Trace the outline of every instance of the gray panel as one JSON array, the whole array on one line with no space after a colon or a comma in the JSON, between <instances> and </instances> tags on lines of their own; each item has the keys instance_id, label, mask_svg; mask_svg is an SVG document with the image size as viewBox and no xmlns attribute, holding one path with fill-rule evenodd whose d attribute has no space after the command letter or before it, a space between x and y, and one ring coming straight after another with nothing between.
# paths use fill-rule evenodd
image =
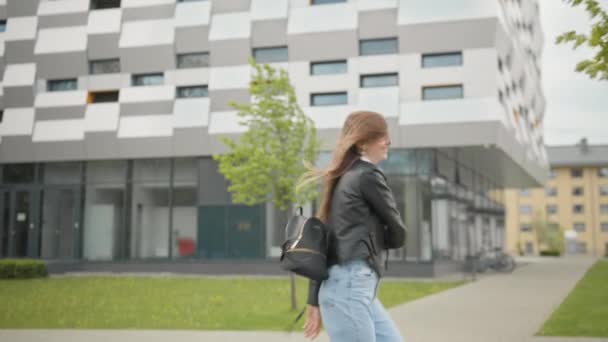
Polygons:
<instances>
[{"instance_id":1,"label":"gray panel","mask_svg":"<svg viewBox=\"0 0 608 342\"><path fill-rule=\"evenodd\" d=\"M172 137L156 137L154 138L118 138L119 153L121 158L136 158L159 157L170 157L172 149Z\"/></svg>"},{"instance_id":2,"label":"gray panel","mask_svg":"<svg viewBox=\"0 0 608 342\"><path fill-rule=\"evenodd\" d=\"M289 60L294 61L321 60L342 59L358 56L358 40L356 30L348 31L342 31L318 33L292 35L288 36Z\"/></svg>"},{"instance_id":3,"label":"gray panel","mask_svg":"<svg viewBox=\"0 0 608 342\"><path fill-rule=\"evenodd\" d=\"M196 26L194 27L180 27L176 28L175 39L175 47L176 53L203 52L209 51L210 47L208 38L209 34L209 26Z\"/></svg>"},{"instance_id":4,"label":"gray panel","mask_svg":"<svg viewBox=\"0 0 608 342\"><path fill-rule=\"evenodd\" d=\"M123 48L120 50L121 58L121 69L133 73L159 72L175 68L175 56L172 45L158 45L160 46L149 47Z\"/></svg>"},{"instance_id":5,"label":"gray panel","mask_svg":"<svg viewBox=\"0 0 608 342\"><path fill-rule=\"evenodd\" d=\"M130 103L120 103L120 113L121 117L142 115L159 114L168 114L172 113L173 109L173 101L160 101L156 102L152 102Z\"/></svg>"},{"instance_id":6,"label":"gray panel","mask_svg":"<svg viewBox=\"0 0 608 342\"><path fill-rule=\"evenodd\" d=\"M3 100L5 108L14 107L32 107L35 97L35 85L30 86L16 87L5 87L4 89Z\"/></svg>"},{"instance_id":7,"label":"gray panel","mask_svg":"<svg viewBox=\"0 0 608 342\"><path fill-rule=\"evenodd\" d=\"M407 53L428 52L462 51L462 50L495 46L495 39L498 22L496 18L485 18L481 19L476 19L446 22L438 22L400 26L399 29L399 50L401 54Z\"/></svg>"},{"instance_id":8,"label":"gray panel","mask_svg":"<svg viewBox=\"0 0 608 342\"><path fill-rule=\"evenodd\" d=\"M213 53L210 54L210 66L214 67L223 66L228 66L245 65L248 63L248 59L251 54L251 48L249 40L237 39L239 40L228 40L214 41L210 42L210 46Z\"/></svg>"},{"instance_id":9,"label":"gray panel","mask_svg":"<svg viewBox=\"0 0 608 342\"><path fill-rule=\"evenodd\" d=\"M85 105L81 106L74 106L52 107L35 108L35 121L46 120L74 119L83 119L85 116L86 106Z\"/></svg>"},{"instance_id":10,"label":"gray panel","mask_svg":"<svg viewBox=\"0 0 608 342\"><path fill-rule=\"evenodd\" d=\"M34 52L35 40L18 40L14 41L5 41L5 64L13 64L30 63L34 62Z\"/></svg>"},{"instance_id":11,"label":"gray panel","mask_svg":"<svg viewBox=\"0 0 608 342\"><path fill-rule=\"evenodd\" d=\"M82 140L78 140L74 141L63 141L59 142L53 141L38 142L34 143L34 154L36 158L36 161L58 161L79 160L83 160L85 157L85 152L84 145Z\"/></svg>"},{"instance_id":12,"label":"gray panel","mask_svg":"<svg viewBox=\"0 0 608 342\"><path fill-rule=\"evenodd\" d=\"M7 13L8 17L33 16L37 15L38 4L39 6L39 0L6 0L7 6Z\"/></svg>"},{"instance_id":13,"label":"gray panel","mask_svg":"<svg viewBox=\"0 0 608 342\"><path fill-rule=\"evenodd\" d=\"M57 27L80 26L86 26L88 18L88 12L82 12L78 13L74 13L58 15L38 16L38 29L52 28Z\"/></svg>"},{"instance_id":14,"label":"gray panel","mask_svg":"<svg viewBox=\"0 0 608 342\"><path fill-rule=\"evenodd\" d=\"M389 10L369 11L359 12L359 39L370 39L379 38L394 37L398 35L397 26L397 9L391 9Z\"/></svg>"},{"instance_id":15,"label":"gray panel","mask_svg":"<svg viewBox=\"0 0 608 342\"><path fill-rule=\"evenodd\" d=\"M210 112L221 111L234 110L234 108L229 105L229 101L233 101L239 104L246 104L250 103L250 99L251 97L248 89L237 89L233 90L210 90Z\"/></svg>"},{"instance_id":16,"label":"gray panel","mask_svg":"<svg viewBox=\"0 0 608 342\"><path fill-rule=\"evenodd\" d=\"M221 141L222 137L226 137L238 142L240 135L236 134L209 134L208 145L209 155L216 154L222 154L228 152L228 149L225 144Z\"/></svg>"},{"instance_id":17,"label":"gray panel","mask_svg":"<svg viewBox=\"0 0 608 342\"><path fill-rule=\"evenodd\" d=\"M87 53L89 60L98 59L105 59L118 58L120 54L118 45L119 41L119 34L117 33L110 34L88 35Z\"/></svg>"},{"instance_id":18,"label":"gray panel","mask_svg":"<svg viewBox=\"0 0 608 342\"><path fill-rule=\"evenodd\" d=\"M123 87L123 83L122 74L99 74L95 75L85 75L79 78L79 84L83 84L85 88L91 91L104 90L110 90L115 89L117 90Z\"/></svg>"},{"instance_id":19,"label":"gray panel","mask_svg":"<svg viewBox=\"0 0 608 342\"><path fill-rule=\"evenodd\" d=\"M121 158L119 152L118 139L115 132L85 132L85 150L88 160L95 159L117 159Z\"/></svg>"},{"instance_id":20,"label":"gray panel","mask_svg":"<svg viewBox=\"0 0 608 342\"><path fill-rule=\"evenodd\" d=\"M122 22L128 21L147 20L172 18L174 16L175 8L175 4L169 4L165 5L149 6L144 7L122 8Z\"/></svg>"},{"instance_id":21,"label":"gray panel","mask_svg":"<svg viewBox=\"0 0 608 342\"><path fill-rule=\"evenodd\" d=\"M340 129L317 129L317 135L321 142L321 150L328 151L333 150L339 137L340 133Z\"/></svg>"},{"instance_id":22,"label":"gray panel","mask_svg":"<svg viewBox=\"0 0 608 342\"><path fill-rule=\"evenodd\" d=\"M175 156L191 156L208 155L213 153L209 147L209 139L208 129L205 125L204 127L180 128L175 128L173 136L173 149L172 154Z\"/></svg>"},{"instance_id":23,"label":"gray panel","mask_svg":"<svg viewBox=\"0 0 608 342\"><path fill-rule=\"evenodd\" d=\"M85 50L80 52L46 54L39 54L35 57L37 65L37 77L40 78L50 79L57 78L70 78L78 75L87 74L88 70L87 59Z\"/></svg>"},{"instance_id":24,"label":"gray panel","mask_svg":"<svg viewBox=\"0 0 608 342\"><path fill-rule=\"evenodd\" d=\"M30 136L3 136L0 145L0 162L27 162L35 160L34 150L33 149L33 143Z\"/></svg>"},{"instance_id":25,"label":"gray panel","mask_svg":"<svg viewBox=\"0 0 608 342\"><path fill-rule=\"evenodd\" d=\"M232 0L228 1L224 0L212 0L212 4L211 9L213 14L225 13L230 12L247 12L250 10L251 0Z\"/></svg>"},{"instance_id":26,"label":"gray panel","mask_svg":"<svg viewBox=\"0 0 608 342\"><path fill-rule=\"evenodd\" d=\"M275 20L253 21L252 24L252 37L251 41L252 47L267 47L287 45L287 19Z\"/></svg>"}]
</instances>

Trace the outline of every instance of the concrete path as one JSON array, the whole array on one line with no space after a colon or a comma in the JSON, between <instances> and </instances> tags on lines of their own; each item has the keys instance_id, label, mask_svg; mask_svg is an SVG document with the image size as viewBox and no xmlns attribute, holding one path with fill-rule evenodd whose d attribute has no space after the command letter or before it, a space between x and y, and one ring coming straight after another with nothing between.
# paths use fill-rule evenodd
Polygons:
<instances>
[{"instance_id":1,"label":"concrete path","mask_svg":"<svg viewBox=\"0 0 608 342\"><path fill-rule=\"evenodd\" d=\"M607 338L555 338L533 337L549 316L560 304L595 260L588 258L568 258L564 259L541 259L518 268L513 274L484 275L476 282L399 306L390 310L392 316L400 328L407 342L503 342L608 342ZM164 331L46 330L0 330L0 341L21 342L61 342L76 341L99 342L118 342L203 341L252 341L256 342L307 341L300 333L244 332ZM321 335L316 341L329 341L326 335Z\"/></svg>"}]
</instances>

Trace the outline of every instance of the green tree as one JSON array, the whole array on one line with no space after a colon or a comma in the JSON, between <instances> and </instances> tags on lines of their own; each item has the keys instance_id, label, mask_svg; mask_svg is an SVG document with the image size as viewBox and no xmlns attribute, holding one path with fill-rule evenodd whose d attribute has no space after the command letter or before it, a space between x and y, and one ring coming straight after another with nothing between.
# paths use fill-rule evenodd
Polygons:
<instances>
[{"instance_id":1,"label":"green tree","mask_svg":"<svg viewBox=\"0 0 608 342\"><path fill-rule=\"evenodd\" d=\"M578 72L586 73L592 79L608 80L608 14L598 0L563 0L571 6L575 7L583 5L591 18L591 28L589 33L585 34L572 30L559 35L556 39L556 44L573 43L574 50L585 43L594 50L595 54L592 59L586 59L578 63L575 70Z\"/></svg>"},{"instance_id":2,"label":"green tree","mask_svg":"<svg viewBox=\"0 0 608 342\"><path fill-rule=\"evenodd\" d=\"M254 68L255 72L250 83L251 103L245 104L230 103L238 112L240 123L248 128L236 141L224 136L221 140L228 148L228 153L212 156L219 163L219 170L230 183L228 190L232 193L233 202L248 205L254 205L270 202L281 211L282 217L287 217L287 213L293 210L293 205L302 205L317 197L317 188L313 185L296 190L296 182L307 170L305 164L314 164L320 148L320 144L313 121L307 117L297 103L295 92L284 69L278 70L268 65L260 65L250 58L250 65ZM292 309L296 309L295 284L295 277L291 274L291 291ZM274 229L279 229L285 222L280 222Z\"/></svg>"},{"instance_id":3,"label":"green tree","mask_svg":"<svg viewBox=\"0 0 608 342\"><path fill-rule=\"evenodd\" d=\"M539 253L542 251L559 251L560 255L564 253L565 246L564 241L564 233L562 228L556 223L548 222L541 212L537 211L535 214L532 224L533 230L536 235L537 244Z\"/></svg>"}]
</instances>

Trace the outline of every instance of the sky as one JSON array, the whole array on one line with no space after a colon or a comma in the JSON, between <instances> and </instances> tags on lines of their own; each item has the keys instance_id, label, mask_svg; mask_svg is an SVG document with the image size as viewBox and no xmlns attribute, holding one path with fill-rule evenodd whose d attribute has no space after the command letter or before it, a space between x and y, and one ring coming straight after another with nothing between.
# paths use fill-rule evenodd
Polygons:
<instances>
[{"instance_id":1,"label":"sky","mask_svg":"<svg viewBox=\"0 0 608 342\"><path fill-rule=\"evenodd\" d=\"M573 50L571 45L555 45L555 37L562 33L573 29L583 33L589 33L590 19L584 9L580 7L573 8L569 6L562 0L539 0L540 8L541 25L544 32L545 43L541 63L543 83L543 89L547 103L544 122L545 130L545 144L550 145L568 145L576 143L585 136L590 144L608 144L608 81L591 80L586 74L578 73L574 71L577 61L592 57L593 52L590 48L581 46L577 50ZM604 7L608 9L608 0L600 0Z\"/></svg>"}]
</instances>

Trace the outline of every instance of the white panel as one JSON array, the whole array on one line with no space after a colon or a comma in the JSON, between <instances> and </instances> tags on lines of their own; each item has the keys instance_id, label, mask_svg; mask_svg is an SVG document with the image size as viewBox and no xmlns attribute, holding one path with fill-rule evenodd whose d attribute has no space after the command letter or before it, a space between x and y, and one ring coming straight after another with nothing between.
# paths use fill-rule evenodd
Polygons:
<instances>
[{"instance_id":1,"label":"white panel","mask_svg":"<svg viewBox=\"0 0 608 342\"><path fill-rule=\"evenodd\" d=\"M358 72L360 74L387 73L396 73L399 71L399 67L400 55L376 55L374 56L363 56L350 59L349 67L353 68L354 72Z\"/></svg>"},{"instance_id":2,"label":"white panel","mask_svg":"<svg viewBox=\"0 0 608 342\"><path fill-rule=\"evenodd\" d=\"M357 105L358 110L365 110L374 111L384 115L386 117L398 117L400 104L399 103L399 87L383 87L381 88L363 88L359 90L359 97Z\"/></svg>"},{"instance_id":3,"label":"white panel","mask_svg":"<svg viewBox=\"0 0 608 342\"><path fill-rule=\"evenodd\" d=\"M222 111L218 112L211 112L209 120L209 134L236 133L242 133L247 131L247 127L238 123L243 120L237 116L237 111Z\"/></svg>"},{"instance_id":4,"label":"white panel","mask_svg":"<svg viewBox=\"0 0 608 342\"><path fill-rule=\"evenodd\" d=\"M28 135L32 135L35 113L33 108L29 107L27 108L6 108L4 111L3 119L0 123L0 135L3 136Z\"/></svg>"},{"instance_id":5,"label":"white panel","mask_svg":"<svg viewBox=\"0 0 608 342\"><path fill-rule=\"evenodd\" d=\"M209 68L193 68L189 69L182 69L167 71L165 74L165 83L178 86L187 85L205 85L209 84Z\"/></svg>"},{"instance_id":6,"label":"white panel","mask_svg":"<svg viewBox=\"0 0 608 342\"><path fill-rule=\"evenodd\" d=\"M420 23L444 21L451 21L475 18L496 17L500 16L499 1L477 0L461 0L457 1L449 0L436 0L432 1L424 0L399 0L398 21L398 25L415 24Z\"/></svg>"},{"instance_id":7,"label":"white panel","mask_svg":"<svg viewBox=\"0 0 608 342\"><path fill-rule=\"evenodd\" d=\"M174 128L182 128L206 126L208 125L210 102L208 98L200 98L194 99L178 99L175 101L173 115L174 120L173 125Z\"/></svg>"},{"instance_id":8,"label":"white panel","mask_svg":"<svg viewBox=\"0 0 608 342\"><path fill-rule=\"evenodd\" d=\"M116 33L120 32L121 28L121 23L122 13L121 9L107 9L94 11L89 12L89 16L88 20L87 31L88 34L103 34Z\"/></svg>"},{"instance_id":9,"label":"white panel","mask_svg":"<svg viewBox=\"0 0 608 342\"><path fill-rule=\"evenodd\" d=\"M120 118L118 134L118 138L134 138L157 137L168 137L172 136L172 130L173 116L169 114L165 115L156 115L142 116L124 117Z\"/></svg>"},{"instance_id":10,"label":"white panel","mask_svg":"<svg viewBox=\"0 0 608 342\"><path fill-rule=\"evenodd\" d=\"M44 1L40 2L38 9L38 16L53 15L71 13L85 12L89 10L90 0L55 0L53 1Z\"/></svg>"},{"instance_id":11,"label":"white panel","mask_svg":"<svg viewBox=\"0 0 608 342\"><path fill-rule=\"evenodd\" d=\"M33 86L35 82L36 70L36 64L32 63L25 64L14 64L6 66L3 81L3 87Z\"/></svg>"},{"instance_id":12,"label":"white panel","mask_svg":"<svg viewBox=\"0 0 608 342\"><path fill-rule=\"evenodd\" d=\"M209 89L215 90L238 89L248 89L251 78L252 69L248 66L238 66L234 67L216 67L210 68Z\"/></svg>"},{"instance_id":13,"label":"white panel","mask_svg":"<svg viewBox=\"0 0 608 342\"><path fill-rule=\"evenodd\" d=\"M342 127L344 122L349 114L354 111L353 106L321 106L317 107L306 107L302 108L305 114L307 114L315 123L315 124L318 129L326 129L330 128L339 129Z\"/></svg>"},{"instance_id":14,"label":"white panel","mask_svg":"<svg viewBox=\"0 0 608 342\"><path fill-rule=\"evenodd\" d=\"M87 101L87 91L58 91L56 92L49 92L37 93L35 101L35 108L43 108L62 107L86 105Z\"/></svg>"},{"instance_id":15,"label":"white panel","mask_svg":"<svg viewBox=\"0 0 608 342\"><path fill-rule=\"evenodd\" d=\"M108 131L113 132L117 131L120 111L119 103L99 103L97 104L92 104L88 105L85 114L85 132L99 132Z\"/></svg>"},{"instance_id":16,"label":"white panel","mask_svg":"<svg viewBox=\"0 0 608 342\"><path fill-rule=\"evenodd\" d=\"M296 34L333 31L356 30L358 21L358 14L356 9L356 5L348 3L330 4L326 5L297 8L291 9L288 24L288 34Z\"/></svg>"},{"instance_id":17,"label":"white panel","mask_svg":"<svg viewBox=\"0 0 608 342\"><path fill-rule=\"evenodd\" d=\"M401 104L401 110L399 120L399 124L435 124L461 122L496 121L502 121L502 107L495 97L489 98L473 98L426 101L406 102Z\"/></svg>"},{"instance_id":18,"label":"white panel","mask_svg":"<svg viewBox=\"0 0 608 342\"><path fill-rule=\"evenodd\" d=\"M238 13L218 14L212 16L212 24L210 28L209 39L211 41L234 39L243 39L251 37L251 18L249 12L240 12Z\"/></svg>"},{"instance_id":19,"label":"white panel","mask_svg":"<svg viewBox=\"0 0 608 342\"><path fill-rule=\"evenodd\" d=\"M35 53L37 54L85 51L87 46L87 37L86 26L73 26L71 27L53 28L43 29L39 31L35 47Z\"/></svg>"},{"instance_id":20,"label":"white panel","mask_svg":"<svg viewBox=\"0 0 608 342\"><path fill-rule=\"evenodd\" d=\"M122 0L121 3L121 7L124 8L130 8L147 7L163 5L170 5L175 3L175 0Z\"/></svg>"},{"instance_id":21,"label":"white panel","mask_svg":"<svg viewBox=\"0 0 608 342\"><path fill-rule=\"evenodd\" d=\"M35 123L34 132L32 140L36 142L65 141L80 140L84 140L84 119L73 119L71 120L51 120L39 121Z\"/></svg>"},{"instance_id":22,"label":"white panel","mask_svg":"<svg viewBox=\"0 0 608 342\"><path fill-rule=\"evenodd\" d=\"M127 22L123 24L122 34L120 38L119 45L121 48L130 47L167 45L172 45L174 40L174 34L173 19L164 19L162 20L151 20Z\"/></svg>"},{"instance_id":23,"label":"white panel","mask_svg":"<svg viewBox=\"0 0 608 342\"><path fill-rule=\"evenodd\" d=\"M260 20L279 19L283 19L288 17L289 0L251 0L251 12L252 20Z\"/></svg>"},{"instance_id":24,"label":"white panel","mask_svg":"<svg viewBox=\"0 0 608 342\"><path fill-rule=\"evenodd\" d=\"M6 27L5 38L6 41L21 40L33 40L36 38L38 18L36 17L13 17L7 19L7 23Z\"/></svg>"},{"instance_id":25,"label":"white panel","mask_svg":"<svg viewBox=\"0 0 608 342\"><path fill-rule=\"evenodd\" d=\"M123 103L156 102L161 101L173 100L175 93L175 87L171 86L141 86L139 87L133 87L125 88L121 89L119 96L119 102Z\"/></svg>"},{"instance_id":26,"label":"white panel","mask_svg":"<svg viewBox=\"0 0 608 342\"><path fill-rule=\"evenodd\" d=\"M192 2L178 3L176 8L175 21L175 27L201 26L209 26L210 21L211 5L211 1L204 1L200 2Z\"/></svg>"},{"instance_id":27,"label":"white panel","mask_svg":"<svg viewBox=\"0 0 608 342\"><path fill-rule=\"evenodd\" d=\"M374 10L389 9L398 8L398 0L357 0L357 7L359 11L367 11Z\"/></svg>"}]
</instances>

